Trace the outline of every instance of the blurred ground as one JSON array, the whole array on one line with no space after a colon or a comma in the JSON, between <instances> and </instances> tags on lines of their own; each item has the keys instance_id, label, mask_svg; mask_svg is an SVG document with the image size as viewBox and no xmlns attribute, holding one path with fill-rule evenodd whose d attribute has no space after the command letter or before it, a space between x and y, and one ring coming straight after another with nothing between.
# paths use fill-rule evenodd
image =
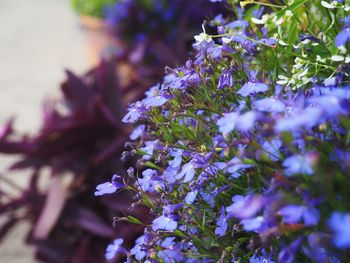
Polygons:
<instances>
[{"instance_id":1,"label":"blurred ground","mask_svg":"<svg viewBox=\"0 0 350 263\"><path fill-rule=\"evenodd\" d=\"M19 131L34 133L40 125L42 101L45 97L58 95L59 84L64 78L64 67L80 73L87 69L88 65L83 34L79 29L77 17L70 8L69 0L0 0L0 125L11 116L17 116L15 126ZM32 263L32 251L23 245L23 236L29 226L23 225L16 228L0 246L0 262L13 263ZM25 184L26 180L26 173L17 173L10 176L18 183ZM5 170L11 159L0 155L0 174Z\"/></svg>"}]
</instances>

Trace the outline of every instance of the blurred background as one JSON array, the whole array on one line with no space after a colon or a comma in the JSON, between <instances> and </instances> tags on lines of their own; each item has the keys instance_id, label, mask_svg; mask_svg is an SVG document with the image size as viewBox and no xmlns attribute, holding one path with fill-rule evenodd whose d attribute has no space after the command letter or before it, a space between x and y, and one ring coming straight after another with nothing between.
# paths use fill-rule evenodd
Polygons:
<instances>
[{"instance_id":1,"label":"blurred background","mask_svg":"<svg viewBox=\"0 0 350 263\"><path fill-rule=\"evenodd\" d=\"M70 0L0 0L0 124L4 123L10 116L16 116L16 129L24 132L34 134L41 125L41 110L44 97L55 97L59 92L59 85L65 79L64 69L68 68L78 73L84 72L89 66L84 37L79 25L78 18L71 8ZM29 226L24 224L20 224L10 232L9 236L0 243L0 254L1 262L29 263L34 262L31 249L23 244L23 238ZM18 184L24 185L29 174L21 170L10 175ZM11 157L0 154L0 172L2 175L12 160Z\"/></svg>"}]
</instances>

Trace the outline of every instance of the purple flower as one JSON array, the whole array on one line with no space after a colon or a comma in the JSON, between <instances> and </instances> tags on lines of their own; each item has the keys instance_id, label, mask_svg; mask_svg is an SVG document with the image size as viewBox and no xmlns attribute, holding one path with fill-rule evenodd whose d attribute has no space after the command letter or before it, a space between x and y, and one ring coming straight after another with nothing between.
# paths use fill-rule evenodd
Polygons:
<instances>
[{"instance_id":1,"label":"purple flower","mask_svg":"<svg viewBox=\"0 0 350 263\"><path fill-rule=\"evenodd\" d=\"M350 26L348 25L346 25L340 33L339 32L335 38L335 43L336 47L345 46L348 41L350 41Z\"/></svg>"},{"instance_id":2,"label":"purple flower","mask_svg":"<svg viewBox=\"0 0 350 263\"><path fill-rule=\"evenodd\" d=\"M289 176L296 174L305 174L310 175L314 173L314 172L311 166L312 166L312 157L308 155L302 156L304 155L293 155L284 160L283 165L285 168L285 173L288 177Z\"/></svg>"},{"instance_id":3,"label":"purple flower","mask_svg":"<svg viewBox=\"0 0 350 263\"><path fill-rule=\"evenodd\" d=\"M158 188L162 189L163 187L164 189L164 185L163 183L159 177L157 177L157 170L147 169L146 170L142 172L143 178L139 178L137 181L143 192L153 192Z\"/></svg>"},{"instance_id":4,"label":"purple flower","mask_svg":"<svg viewBox=\"0 0 350 263\"><path fill-rule=\"evenodd\" d=\"M279 100L272 98L265 98L254 102L254 106L258 109L257 110L265 112L272 112L270 113L282 112L284 111L286 107L284 103Z\"/></svg>"},{"instance_id":5,"label":"purple flower","mask_svg":"<svg viewBox=\"0 0 350 263\"><path fill-rule=\"evenodd\" d=\"M322 116L321 112L322 113L320 109L313 107L309 107L311 108L308 108L303 111L297 112L294 116L278 120L275 129L278 132L289 131L293 131L299 129L303 127L308 128L310 128L314 126L319 122Z\"/></svg>"},{"instance_id":6,"label":"purple flower","mask_svg":"<svg viewBox=\"0 0 350 263\"><path fill-rule=\"evenodd\" d=\"M158 148L158 140L154 140L152 141L146 141L145 144L146 146L144 147L142 147L139 149L147 154L143 155L143 159L148 160L150 160L152 157L154 149Z\"/></svg>"},{"instance_id":7,"label":"purple flower","mask_svg":"<svg viewBox=\"0 0 350 263\"><path fill-rule=\"evenodd\" d=\"M122 122L127 123L135 123L140 117L145 110L145 109L142 104L142 103L138 101L133 105L129 107L128 112L124 117L122 120Z\"/></svg>"},{"instance_id":8,"label":"purple flower","mask_svg":"<svg viewBox=\"0 0 350 263\"><path fill-rule=\"evenodd\" d=\"M177 229L177 222L170 218L170 217L163 215L153 220L152 225L152 229L155 231L160 230L173 231Z\"/></svg>"},{"instance_id":9,"label":"purple flower","mask_svg":"<svg viewBox=\"0 0 350 263\"><path fill-rule=\"evenodd\" d=\"M151 97L150 97L143 100L143 103L146 108L162 106L164 104L168 101L168 99L160 95L155 96Z\"/></svg>"},{"instance_id":10,"label":"purple flower","mask_svg":"<svg viewBox=\"0 0 350 263\"><path fill-rule=\"evenodd\" d=\"M276 43L276 39L272 38L265 38L261 39L257 42L265 44L272 46L274 46Z\"/></svg>"},{"instance_id":11,"label":"purple flower","mask_svg":"<svg viewBox=\"0 0 350 263\"><path fill-rule=\"evenodd\" d=\"M331 256L327 248L326 250L325 243L323 242L325 235L324 233L315 232L317 233L312 233L308 236L307 240L308 240L309 247L303 247L303 251L309 258L315 262L321 262L319 263L325 262L340 263L340 261L335 258Z\"/></svg>"},{"instance_id":12,"label":"purple flower","mask_svg":"<svg viewBox=\"0 0 350 263\"><path fill-rule=\"evenodd\" d=\"M126 250L122 247L121 246L123 243L123 239L119 238L117 239L115 239L113 243L108 245L106 249L105 258L108 260L110 260L114 258L117 253L127 254Z\"/></svg>"},{"instance_id":13,"label":"purple flower","mask_svg":"<svg viewBox=\"0 0 350 263\"><path fill-rule=\"evenodd\" d=\"M223 51L223 47L221 46L213 46L209 48L208 47L207 53L208 51L208 54L211 58L215 60L219 60L222 56ZM231 77L232 79L232 74ZM233 84L233 79L232 82Z\"/></svg>"},{"instance_id":14,"label":"purple flower","mask_svg":"<svg viewBox=\"0 0 350 263\"><path fill-rule=\"evenodd\" d=\"M160 251L159 250L158 255L161 259L162 258L165 263L171 263L182 262L184 259L183 255L182 255L180 247L176 245L175 241L174 243L175 238L173 237L168 237L164 239L164 241L159 245L164 249Z\"/></svg>"},{"instance_id":15,"label":"purple flower","mask_svg":"<svg viewBox=\"0 0 350 263\"><path fill-rule=\"evenodd\" d=\"M260 82L250 81L249 80L239 91L238 89L237 94L242 95L240 96L246 97L252 94L258 93L261 92L265 92L268 90L268 86L265 84Z\"/></svg>"},{"instance_id":16,"label":"purple flower","mask_svg":"<svg viewBox=\"0 0 350 263\"><path fill-rule=\"evenodd\" d=\"M240 223L244 226L242 227L247 231L254 231L258 232L262 227L265 221L264 218L265 217L260 216L253 218L242 219Z\"/></svg>"},{"instance_id":17,"label":"purple flower","mask_svg":"<svg viewBox=\"0 0 350 263\"><path fill-rule=\"evenodd\" d=\"M193 45L193 47L197 50L202 52L206 52L208 48L213 46L214 44L214 42L210 36L205 33L199 33L201 34L197 35L194 37L196 42Z\"/></svg>"},{"instance_id":18,"label":"purple flower","mask_svg":"<svg viewBox=\"0 0 350 263\"><path fill-rule=\"evenodd\" d=\"M295 254L296 254L300 246L302 239L300 238L295 239L290 245L283 248L280 252L278 256L278 262L289 263L293 263L295 258Z\"/></svg>"},{"instance_id":19,"label":"purple flower","mask_svg":"<svg viewBox=\"0 0 350 263\"><path fill-rule=\"evenodd\" d=\"M256 116L254 112L250 111L240 115L235 112L228 113L224 113L223 117L219 118L216 124L219 128L219 131L223 133L224 136L227 136L232 130L236 128L242 131L248 131L253 128L255 122Z\"/></svg>"},{"instance_id":20,"label":"purple flower","mask_svg":"<svg viewBox=\"0 0 350 263\"><path fill-rule=\"evenodd\" d=\"M96 190L94 194L96 196L101 196L106 194L110 194L114 193L118 190L125 187L125 185L116 181L116 180L121 177L118 175L114 175L112 178L111 182L108 182L100 184L96 187Z\"/></svg>"},{"instance_id":21,"label":"purple flower","mask_svg":"<svg viewBox=\"0 0 350 263\"><path fill-rule=\"evenodd\" d=\"M237 178L241 176L241 174L237 172L250 168L254 166L250 164L246 164L242 163L242 160L236 157L232 158L227 164L227 172L230 173L233 178Z\"/></svg>"},{"instance_id":22,"label":"purple flower","mask_svg":"<svg viewBox=\"0 0 350 263\"><path fill-rule=\"evenodd\" d=\"M236 124L238 129L241 131L245 132L250 130L254 127L256 116L255 112L251 111L249 111L245 113L241 114L237 120Z\"/></svg>"},{"instance_id":23,"label":"purple flower","mask_svg":"<svg viewBox=\"0 0 350 263\"><path fill-rule=\"evenodd\" d=\"M143 244L145 241L145 236L143 235L136 239L135 243L136 243L134 247L130 250L130 254L134 256L138 261L141 261L146 255L146 251L142 249Z\"/></svg>"},{"instance_id":24,"label":"purple flower","mask_svg":"<svg viewBox=\"0 0 350 263\"><path fill-rule=\"evenodd\" d=\"M181 178L185 177L183 181L184 183L189 182L193 180L195 173L195 166L190 160L190 162L185 164L182 168L181 172L176 176L177 179L181 179Z\"/></svg>"},{"instance_id":25,"label":"purple flower","mask_svg":"<svg viewBox=\"0 0 350 263\"><path fill-rule=\"evenodd\" d=\"M254 255L250 258L250 259L249 263L274 263L276 262L270 259L270 258Z\"/></svg>"},{"instance_id":26,"label":"purple flower","mask_svg":"<svg viewBox=\"0 0 350 263\"><path fill-rule=\"evenodd\" d=\"M186 204L192 204L195 200L197 196L198 192L198 190L194 190L194 191L189 192L186 196L184 200Z\"/></svg>"},{"instance_id":27,"label":"purple flower","mask_svg":"<svg viewBox=\"0 0 350 263\"><path fill-rule=\"evenodd\" d=\"M225 27L231 29L241 28L244 29L249 26L249 23L247 21L243 20L237 20L235 21L234 21L226 25Z\"/></svg>"},{"instance_id":28,"label":"purple flower","mask_svg":"<svg viewBox=\"0 0 350 263\"><path fill-rule=\"evenodd\" d=\"M216 124L219 126L219 131L224 134L224 136L228 135L235 127L236 122L239 116L238 113L234 112L230 112L232 113L225 113L222 118L219 119Z\"/></svg>"},{"instance_id":29,"label":"purple flower","mask_svg":"<svg viewBox=\"0 0 350 263\"><path fill-rule=\"evenodd\" d=\"M336 247L342 249L346 249L350 248L350 213L347 213L333 212L328 222L328 224L331 229L334 233L333 242Z\"/></svg>"},{"instance_id":30,"label":"purple flower","mask_svg":"<svg viewBox=\"0 0 350 263\"><path fill-rule=\"evenodd\" d=\"M100 184L96 187L95 196L100 196L106 194L110 194L116 192L118 188L115 185L110 182L108 182Z\"/></svg>"},{"instance_id":31,"label":"purple flower","mask_svg":"<svg viewBox=\"0 0 350 263\"><path fill-rule=\"evenodd\" d=\"M229 70L224 68L223 67L222 72L219 78L218 89L222 89L226 87L232 87L233 85L233 79L231 70Z\"/></svg>"},{"instance_id":32,"label":"purple flower","mask_svg":"<svg viewBox=\"0 0 350 263\"><path fill-rule=\"evenodd\" d=\"M330 95L326 96L314 97L308 100L311 103L317 104L328 117L334 117L341 114L346 114L346 111L341 107L340 100L338 97Z\"/></svg>"},{"instance_id":33,"label":"purple flower","mask_svg":"<svg viewBox=\"0 0 350 263\"><path fill-rule=\"evenodd\" d=\"M166 170L162 173L164 174L162 175L167 183L172 184L176 182L176 176L178 173L178 168L175 168L171 166L168 166Z\"/></svg>"},{"instance_id":34,"label":"purple flower","mask_svg":"<svg viewBox=\"0 0 350 263\"><path fill-rule=\"evenodd\" d=\"M233 216L233 217L241 219L250 218L256 215L262 207L264 203L262 197L258 196L250 196L252 195L245 196L237 195L232 198L232 200L233 204L226 208L227 213L229 213L229 216Z\"/></svg>"},{"instance_id":35,"label":"purple flower","mask_svg":"<svg viewBox=\"0 0 350 263\"><path fill-rule=\"evenodd\" d=\"M225 214L225 209L223 206L221 209L220 216L217 222L217 226L215 230L215 235L222 236L224 236L227 230L227 216Z\"/></svg>"},{"instance_id":36,"label":"purple flower","mask_svg":"<svg viewBox=\"0 0 350 263\"><path fill-rule=\"evenodd\" d=\"M182 158L183 150L179 149L172 149L170 153L170 155L174 157L174 159L173 160L169 162L169 165L174 168L176 168L180 167L182 160Z\"/></svg>"},{"instance_id":37,"label":"purple flower","mask_svg":"<svg viewBox=\"0 0 350 263\"><path fill-rule=\"evenodd\" d=\"M270 141L264 141L262 145L262 147L266 152L271 160L274 161L278 161L280 158L280 154L279 149L281 148L282 144L281 140L275 138Z\"/></svg>"},{"instance_id":38,"label":"purple flower","mask_svg":"<svg viewBox=\"0 0 350 263\"><path fill-rule=\"evenodd\" d=\"M145 125L140 125L136 127L132 132L129 137L131 140L135 140L141 136L145 129Z\"/></svg>"},{"instance_id":39,"label":"purple flower","mask_svg":"<svg viewBox=\"0 0 350 263\"><path fill-rule=\"evenodd\" d=\"M304 206L296 205L290 204L292 205L287 205L282 208L279 212L279 213L283 218L284 222L289 224L298 223L302 220L306 226L310 226L317 225L320 216L318 210L314 208L309 208Z\"/></svg>"}]
</instances>

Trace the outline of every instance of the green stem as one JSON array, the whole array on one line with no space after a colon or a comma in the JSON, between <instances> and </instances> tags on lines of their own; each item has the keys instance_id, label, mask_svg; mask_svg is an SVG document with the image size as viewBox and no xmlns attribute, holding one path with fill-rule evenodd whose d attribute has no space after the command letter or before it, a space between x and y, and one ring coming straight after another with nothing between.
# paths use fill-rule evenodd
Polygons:
<instances>
[{"instance_id":1,"label":"green stem","mask_svg":"<svg viewBox=\"0 0 350 263\"><path fill-rule=\"evenodd\" d=\"M242 6L244 6L250 4L255 4L263 6L266 6L274 8L278 8L282 9L286 7L287 6L282 6L269 3L261 2L253 1L249 1L249 0L247 1L243 1L239 4Z\"/></svg>"}]
</instances>

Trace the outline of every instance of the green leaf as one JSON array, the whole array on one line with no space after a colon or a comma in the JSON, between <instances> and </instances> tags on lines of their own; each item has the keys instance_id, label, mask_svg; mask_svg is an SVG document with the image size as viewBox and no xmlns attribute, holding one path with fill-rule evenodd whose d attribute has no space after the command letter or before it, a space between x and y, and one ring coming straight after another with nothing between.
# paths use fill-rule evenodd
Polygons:
<instances>
[{"instance_id":1,"label":"green leaf","mask_svg":"<svg viewBox=\"0 0 350 263\"><path fill-rule=\"evenodd\" d=\"M130 215L128 216L127 217L127 221L130 223L135 224L144 225L140 220Z\"/></svg>"}]
</instances>

